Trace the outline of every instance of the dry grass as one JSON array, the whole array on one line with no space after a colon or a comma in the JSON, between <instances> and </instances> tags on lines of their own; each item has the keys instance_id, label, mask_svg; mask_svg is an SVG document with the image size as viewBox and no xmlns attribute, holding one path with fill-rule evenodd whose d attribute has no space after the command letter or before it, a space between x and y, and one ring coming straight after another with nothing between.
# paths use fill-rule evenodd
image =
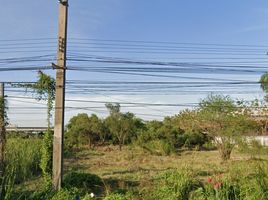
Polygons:
<instances>
[{"instance_id":1,"label":"dry grass","mask_svg":"<svg viewBox=\"0 0 268 200\"><path fill-rule=\"evenodd\" d=\"M64 160L65 173L72 171L78 171L88 173L95 174L102 178L105 185L105 193L121 190L126 191L137 191L142 192L146 188L152 188L154 187L152 179L157 175L171 169L180 169L185 167L190 168L194 171L199 180L207 180L207 177L231 172L243 176L250 173L253 166L260 160L268 160L268 153L263 153L257 157L259 159L252 159L250 155L239 153L237 150L232 153L231 160L225 163L222 163L218 151L184 151L168 156L160 156L152 155L149 153L138 147L130 146L125 146L120 152L117 146L107 146L105 147L98 147L94 150L90 150L86 148L78 151L68 158ZM43 181L41 177L37 177L29 181L24 182L16 186L16 192L19 197L23 194L26 195L41 189Z\"/></svg>"},{"instance_id":2,"label":"dry grass","mask_svg":"<svg viewBox=\"0 0 268 200\"><path fill-rule=\"evenodd\" d=\"M139 186L141 188L150 185L152 177L162 172L172 169L181 168L187 166L192 168L197 174L199 179L204 179L213 174L223 173L227 172L229 168L237 165L247 167L248 167L255 162L248 155L240 153L236 151L233 153L230 161L226 163L222 163L218 151L185 151L175 155L167 156L155 156L145 152L138 147L124 147L122 151L119 151L117 147L111 146L107 147L99 147L94 150L89 150L85 149L77 153L73 158L65 159L65 171L77 170L98 175L105 181L115 183L115 188L128 189L131 187ZM260 159L268 159L268 155L263 155Z\"/></svg>"}]
</instances>

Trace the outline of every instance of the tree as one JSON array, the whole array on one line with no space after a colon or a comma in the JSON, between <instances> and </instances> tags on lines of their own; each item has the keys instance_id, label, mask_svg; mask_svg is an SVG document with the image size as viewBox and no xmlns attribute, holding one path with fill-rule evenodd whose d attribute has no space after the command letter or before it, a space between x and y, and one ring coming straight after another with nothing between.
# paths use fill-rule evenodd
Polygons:
<instances>
[{"instance_id":1,"label":"tree","mask_svg":"<svg viewBox=\"0 0 268 200\"><path fill-rule=\"evenodd\" d=\"M109 133L106 126L105 125L104 121L102 119L98 118L98 116L94 114L92 114L89 118L89 124L92 135L92 141L97 140L101 140L102 143L104 143L107 138Z\"/></svg>"},{"instance_id":2,"label":"tree","mask_svg":"<svg viewBox=\"0 0 268 200\"><path fill-rule=\"evenodd\" d=\"M107 126L111 133L114 137L119 146L120 151L121 150L126 141L131 139L131 137L135 131L135 116L134 114L129 112L125 113L121 113L120 110L120 106L118 103L116 104L107 103L106 106L110 114L105 120L105 122Z\"/></svg>"},{"instance_id":3,"label":"tree","mask_svg":"<svg viewBox=\"0 0 268 200\"><path fill-rule=\"evenodd\" d=\"M260 86L262 90L266 93L265 98L266 101L268 101L268 93L267 95L268 91L268 73L264 73L261 77L259 83L260 81Z\"/></svg>"},{"instance_id":4,"label":"tree","mask_svg":"<svg viewBox=\"0 0 268 200\"><path fill-rule=\"evenodd\" d=\"M68 124L67 125L66 142L72 149L75 145L77 149L78 147L79 149L79 144L82 143L83 143L85 136L89 131L89 118L87 114L85 113L79 113L79 114L71 118Z\"/></svg>"},{"instance_id":5,"label":"tree","mask_svg":"<svg viewBox=\"0 0 268 200\"><path fill-rule=\"evenodd\" d=\"M221 158L224 160L228 160L235 145L235 141L241 136L254 130L257 128L257 124L247 115L241 113L240 108L236 104L229 96L214 95L210 95L204 99L200 102L199 119L199 124L200 128L207 132L211 136L213 137L216 144L219 150Z\"/></svg>"},{"instance_id":6,"label":"tree","mask_svg":"<svg viewBox=\"0 0 268 200\"><path fill-rule=\"evenodd\" d=\"M84 113L81 113L71 118L67 126L66 142L67 142L70 147L76 146L78 149L79 145L84 143L84 141L88 141L85 143L88 144L88 147L91 148L99 138L99 136L103 130L103 124L101 120L94 114L92 114L89 118L88 114Z\"/></svg>"}]
</instances>

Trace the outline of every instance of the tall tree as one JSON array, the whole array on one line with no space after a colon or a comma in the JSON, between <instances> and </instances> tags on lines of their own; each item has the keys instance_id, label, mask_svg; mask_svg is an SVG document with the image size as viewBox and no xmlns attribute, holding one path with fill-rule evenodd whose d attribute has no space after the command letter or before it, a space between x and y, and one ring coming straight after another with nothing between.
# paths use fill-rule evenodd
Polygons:
<instances>
[{"instance_id":1,"label":"tall tree","mask_svg":"<svg viewBox=\"0 0 268 200\"><path fill-rule=\"evenodd\" d=\"M134 114L129 112L125 113L121 113L120 110L120 105L118 104L114 104L108 103L107 102L106 107L109 111L110 115L105 119L108 128L113 136L115 137L120 149L121 150L126 141L130 139L135 129L135 116Z\"/></svg>"},{"instance_id":2,"label":"tall tree","mask_svg":"<svg viewBox=\"0 0 268 200\"><path fill-rule=\"evenodd\" d=\"M96 116L98 115L92 114L89 118L88 114L84 113L81 113L76 116L72 117L67 125L67 132L66 136L67 140L66 141L70 147L76 146L78 148L80 143L81 144L85 144L85 140L87 145L88 144L89 148L93 148L92 147L99 138L102 133L103 129L104 130L102 121Z\"/></svg>"},{"instance_id":3,"label":"tall tree","mask_svg":"<svg viewBox=\"0 0 268 200\"><path fill-rule=\"evenodd\" d=\"M243 135L251 132L257 129L258 125L247 115L241 114L240 109L236 104L229 96L214 95L210 95L206 98L200 102L199 119L199 126L211 136L213 137L215 142L217 145L222 159L225 160L229 159L232 151L235 145L236 140Z\"/></svg>"},{"instance_id":4,"label":"tall tree","mask_svg":"<svg viewBox=\"0 0 268 200\"><path fill-rule=\"evenodd\" d=\"M266 101L268 101L268 73L265 73L261 76L260 81L259 79L261 89L266 93L265 98Z\"/></svg>"}]
</instances>

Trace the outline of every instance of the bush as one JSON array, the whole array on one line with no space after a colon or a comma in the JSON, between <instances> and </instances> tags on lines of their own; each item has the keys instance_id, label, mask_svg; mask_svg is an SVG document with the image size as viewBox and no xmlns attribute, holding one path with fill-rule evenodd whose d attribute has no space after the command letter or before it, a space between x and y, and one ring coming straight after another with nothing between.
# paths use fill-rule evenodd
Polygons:
<instances>
[{"instance_id":1,"label":"bush","mask_svg":"<svg viewBox=\"0 0 268 200\"><path fill-rule=\"evenodd\" d=\"M78 188L81 192L86 193L92 192L95 193L99 193L102 191L103 187L103 182L101 178L96 175L87 173L77 172L69 172L64 178L63 183L63 187L69 189L74 187Z\"/></svg>"},{"instance_id":2,"label":"bush","mask_svg":"<svg viewBox=\"0 0 268 200\"><path fill-rule=\"evenodd\" d=\"M28 196L27 195L26 193L25 199L34 200L41 200L39 199L46 200L51 200L53 196L54 196L56 192L54 192L51 188L47 189L48 188L44 188L40 191L36 191Z\"/></svg>"},{"instance_id":3,"label":"bush","mask_svg":"<svg viewBox=\"0 0 268 200\"><path fill-rule=\"evenodd\" d=\"M185 200L189 199L189 198L191 191L192 191L198 187L199 183L194 177L194 175L192 171L186 168L184 169L166 172L156 177L154 181L156 185L153 191L149 193L145 194L146 199L153 199L170 200L174 200L181 199Z\"/></svg>"},{"instance_id":4,"label":"bush","mask_svg":"<svg viewBox=\"0 0 268 200\"><path fill-rule=\"evenodd\" d=\"M208 136L201 132L192 132L190 133L186 133L184 134L185 139L184 146L189 148L198 147L202 147L205 143L209 141L209 140Z\"/></svg>"},{"instance_id":5,"label":"bush","mask_svg":"<svg viewBox=\"0 0 268 200\"><path fill-rule=\"evenodd\" d=\"M244 199L241 195L241 189L240 185L233 181L227 178L223 178L216 177L212 178L209 178L209 180L207 184L197 190L191 195L191 199L198 199L197 196L201 199L217 199L236 200L240 200Z\"/></svg>"},{"instance_id":6,"label":"bush","mask_svg":"<svg viewBox=\"0 0 268 200\"><path fill-rule=\"evenodd\" d=\"M107 195L104 199L105 200L128 200L124 195L120 194L109 194L111 195Z\"/></svg>"},{"instance_id":7,"label":"bush","mask_svg":"<svg viewBox=\"0 0 268 200\"><path fill-rule=\"evenodd\" d=\"M48 189L44 188L44 190L35 192L27 198L27 199L32 200L41 200L39 199L46 200L73 200L77 199L84 200L92 200L92 199L91 195L88 194L84 195L78 188L74 187L70 188L63 188L59 191L53 191L52 189ZM24 198L26 199L26 197Z\"/></svg>"},{"instance_id":8,"label":"bush","mask_svg":"<svg viewBox=\"0 0 268 200\"><path fill-rule=\"evenodd\" d=\"M53 145L53 131L51 130L47 130L44 135L43 142L42 140L41 156L40 167L42 171L42 174L44 179L44 183L46 188L50 188L52 184L52 169Z\"/></svg>"},{"instance_id":9,"label":"bush","mask_svg":"<svg viewBox=\"0 0 268 200\"><path fill-rule=\"evenodd\" d=\"M147 143L142 145L143 148L151 153L151 154L156 155L170 155L170 154L175 152L175 149L173 145L169 143L164 140L152 140Z\"/></svg>"},{"instance_id":10,"label":"bush","mask_svg":"<svg viewBox=\"0 0 268 200\"><path fill-rule=\"evenodd\" d=\"M51 200L75 200L77 197L77 200L79 196L79 192L77 188L71 188L67 189L62 189L53 196Z\"/></svg>"},{"instance_id":11,"label":"bush","mask_svg":"<svg viewBox=\"0 0 268 200\"><path fill-rule=\"evenodd\" d=\"M221 174L217 176L209 177L202 187L199 188L191 194L191 199L195 200L200 199L215 199L238 200L268 200L268 177L267 173L268 169L267 164L262 164L254 167L255 168L245 166L237 168L230 169L228 174L225 175ZM247 174L244 172L248 170Z\"/></svg>"}]
</instances>

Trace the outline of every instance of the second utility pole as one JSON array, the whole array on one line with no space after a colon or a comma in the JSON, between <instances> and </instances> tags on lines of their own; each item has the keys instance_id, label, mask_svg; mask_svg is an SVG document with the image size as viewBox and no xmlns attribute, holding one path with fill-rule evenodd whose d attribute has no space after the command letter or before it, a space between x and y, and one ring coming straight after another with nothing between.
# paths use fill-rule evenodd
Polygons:
<instances>
[{"instance_id":1,"label":"second utility pole","mask_svg":"<svg viewBox=\"0 0 268 200\"><path fill-rule=\"evenodd\" d=\"M58 191L61 187L63 172L63 155L64 123L64 118L65 96L65 90L66 68L66 58L67 36L67 28L68 6L68 0L59 0L59 22L58 43L57 60L56 83L55 109L54 137L53 138L53 188Z\"/></svg>"},{"instance_id":2,"label":"second utility pole","mask_svg":"<svg viewBox=\"0 0 268 200\"><path fill-rule=\"evenodd\" d=\"M0 83L0 177L3 181L5 173L5 161L6 161L5 157L5 153L6 149L5 150L6 142L6 132L5 128L6 122L5 116L6 118L5 107L5 100L4 87L4 83ZM5 188L0 195L0 199L4 199L6 191L5 192Z\"/></svg>"},{"instance_id":3,"label":"second utility pole","mask_svg":"<svg viewBox=\"0 0 268 200\"><path fill-rule=\"evenodd\" d=\"M6 123L5 116L6 115L5 110L5 100L4 87L4 83L0 83L0 178L3 178L5 166L5 154L6 136L6 132L5 127ZM2 197L1 194L0 197Z\"/></svg>"}]
</instances>

